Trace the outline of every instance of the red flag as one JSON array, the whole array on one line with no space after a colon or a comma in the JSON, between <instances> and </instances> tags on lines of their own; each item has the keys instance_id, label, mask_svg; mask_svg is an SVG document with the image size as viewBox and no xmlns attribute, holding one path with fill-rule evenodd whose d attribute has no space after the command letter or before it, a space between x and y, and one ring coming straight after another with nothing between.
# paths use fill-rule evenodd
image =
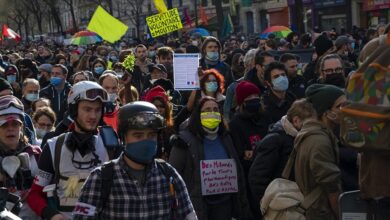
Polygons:
<instances>
[{"instance_id":1,"label":"red flag","mask_svg":"<svg viewBox=\"0 0 390 220\"><path fill-rule=\"evenodd\" d=\"M11 29L6 25L4 23L2 30L2 34L5 38L6 37L10 39L13 39L18 42L22 41L21 40L21 36Z\"/></svg>"},{"instance_id":2,"label":"red flag","mask_svg":"<svg viewBox=\"0 0 390 220\"><path fill-rule=\"evenodd\" d=\"M187 26L191 27L192 26L191 23L191 19L188 13L188 9L186 8L185 7L184 12L185 18Z\"/></svg>"},{"instance_id":3,"label":"red flag","mask_svg":"<svg viewBox=\"0 0 390 220\"><path fill-rule=\"evenodd\" d=\"M203 24L204 25L208 25L208 19L205 11L203 7L204 6L200 6L200 17Z\"/></svg>"}]
</instances>

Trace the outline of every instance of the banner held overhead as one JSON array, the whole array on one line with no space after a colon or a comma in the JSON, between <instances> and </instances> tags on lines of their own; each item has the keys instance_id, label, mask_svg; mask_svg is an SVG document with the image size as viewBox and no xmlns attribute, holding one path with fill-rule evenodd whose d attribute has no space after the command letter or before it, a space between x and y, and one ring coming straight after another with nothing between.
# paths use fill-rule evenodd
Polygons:
<instances>
[{"instance_id":1,"label":"banner held overhead","mask_svg":"<svg viewBox=\"0 0 390 220\"><path fill-rule=\"evenodd\" d=\"M87 29L96 33L100 36L105 40L111 43L114 43L120 39L126 32L128 28L128 27L119 20L114 17L111 15L100 6L98 6L98 7L94 13L90 22L88 25Z\"/></svg>"},{"instance_id":2,"label":"banner held overhead","mask_svg":"<svg viewBox=\"0 0 390 220\"><path fill-rule=\"evenodd\" d=\"M177 8L172 8L174 9L169 10L165 13L157 14L146 18L147 24L151 33L152 37L157 37L183 28L183 26L180 18L179 13Z\"/></svg>"}]
</instances>

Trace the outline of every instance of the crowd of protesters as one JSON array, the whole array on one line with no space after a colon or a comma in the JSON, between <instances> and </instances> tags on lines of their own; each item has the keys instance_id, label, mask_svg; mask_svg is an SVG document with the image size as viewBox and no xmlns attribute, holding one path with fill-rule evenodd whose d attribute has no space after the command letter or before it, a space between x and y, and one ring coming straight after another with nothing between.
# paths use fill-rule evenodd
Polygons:
<instances>
[{"instance_id":1,"label":"crowd of protesters","mask_svg":"<svg viewBox=\"0 0 390 220\"><path fill-rule=\"evenodd\" d=\"M3 161L0 171L0 185L24 198L19 215L22 219L95 219L98 215L105 219L261 219L259 204L269 183L274 179L280 177L295 143L299 145L295 167L294 179L305 196L318 186L322 186L323 194L306 212L307 219L338 219L338 199L340 193L359 189L359 153L339 143L340 107L347 103L344 91L348 78L370 54L372 42L380 36L389 33L390 26L366 30L354 28L351 34L337 34L334 30L301 34L292 32L284 39L271 34L266 38L253 38L235 34L223 41L211 36L195 34L178 39L170 38L164 42L155 41L133 44L123 42L113 45L104 43L82 46L49 45L39 42L20 45L15 48L1 50L0 69L0 157ZM204 196L201 189L200 160L232 159L237 163L238 192ZM173 53L199 53L200 90L178 91L174 87ZM24 155L29 160L26 166L19 166L17 174L10 172L3 158ZM104 192L105 172L101 165L114 158L111 191L107 196ZM295 51L306 50L311 59L304 60ZM170 207L170 186L175 190L174 207ZM153 158L161 158L169 163L159 162ZM134 65L128 64L132 56Z\"/></svg>"}]
</instances>

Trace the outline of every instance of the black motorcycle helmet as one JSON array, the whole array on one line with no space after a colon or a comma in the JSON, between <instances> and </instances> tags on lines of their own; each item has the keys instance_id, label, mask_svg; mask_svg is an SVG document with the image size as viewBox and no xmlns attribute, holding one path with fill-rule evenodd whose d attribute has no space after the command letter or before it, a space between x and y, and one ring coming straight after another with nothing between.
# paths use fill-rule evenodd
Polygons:
<instances>
[{"instance_id":1,"label":"black motorcycle helmet","mask_svg":"<svg viewBox=\"0 0 390 220\"><path fill-rule=\"evenodd\" d=\"M150 128L158 130L165 128L165 119L159 113L158 109L152 104L148 102L142 101L136 101L127 104L121 107L119 111L118 120L118 134L122 140L127 130L134 129L138 130Z\"/></svg>"}]
</instances>

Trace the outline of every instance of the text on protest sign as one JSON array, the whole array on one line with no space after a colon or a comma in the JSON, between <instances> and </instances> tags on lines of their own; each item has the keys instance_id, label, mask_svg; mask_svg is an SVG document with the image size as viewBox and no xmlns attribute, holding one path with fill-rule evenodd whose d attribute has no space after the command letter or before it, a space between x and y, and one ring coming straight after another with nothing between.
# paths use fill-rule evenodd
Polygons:
<instances>
[{"instance_id":1,"label":"text on protest sign","mask_svg":"<svg viewBox=\"0 0 390 220\"><path fill-rule=\"evenodd\" d=\"M219 160L200 160L201 183L202 191L202 195L209 195L229 193L234 193L238 192L238 185L236 164L233 159L223 159Z\"/></svg>"},{"instance_id":2,"label":"text on protest sign","mask_svg":"<svg viewBox=\"0 0 390 220\"><path fill-rule=\"evenodd\" d=\"M186 54L182 54L174 53L173 58L173 62L174 84L174 89L177 90L195 90L200 88L198 72L199 64L199 54L191 54L193 53Z\"/></svg>"},{"instance_id":3,"label":"text on protest sign","mask_svg":"<svg viewBox=\"0 0 390 220\"><path fill-rule=\"evenodd\" d=\"M174 8L164 13L154 15L146 18L147 24L151 33L152 37L157 37L183 28L183 26L177 8Z\"/></svg>"}]
</instances>

